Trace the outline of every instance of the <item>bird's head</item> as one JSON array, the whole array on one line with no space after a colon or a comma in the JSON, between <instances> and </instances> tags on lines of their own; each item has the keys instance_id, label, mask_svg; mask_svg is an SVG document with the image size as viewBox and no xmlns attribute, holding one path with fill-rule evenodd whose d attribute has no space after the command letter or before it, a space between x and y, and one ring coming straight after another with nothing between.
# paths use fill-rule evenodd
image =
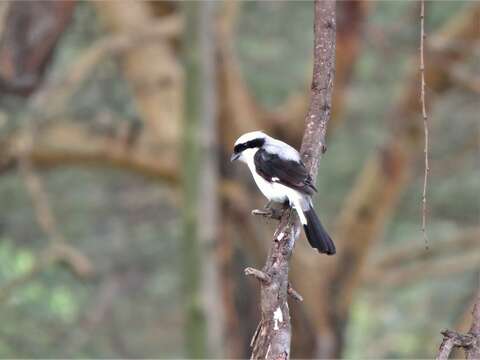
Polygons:
<instances>
[{"instance_id":1,"label":"bird's head","mask_svg":"<svg viewBox=\"0 0 480 360\"><path fill-rule=\"evenodd\" d=\"M252 155L260 148L264 145L268 138L268 135L260 131L252 131L244 134L237 139L234 145L234 149L233 153L231 157L231 161L239 160L245 162L247 157Z\"/></svg>"}]
</instances>

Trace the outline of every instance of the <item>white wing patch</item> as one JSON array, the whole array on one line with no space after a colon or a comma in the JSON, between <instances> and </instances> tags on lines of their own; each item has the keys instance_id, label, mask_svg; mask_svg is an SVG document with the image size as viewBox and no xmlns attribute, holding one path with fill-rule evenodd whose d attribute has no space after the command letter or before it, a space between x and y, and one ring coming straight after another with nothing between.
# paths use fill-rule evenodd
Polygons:
<instances>
[{"instance_id":1,"label":"white wing patch","mask_svg":"<svg viewBox=\"0 0 480 360\"><path fill-rule=\"evenodd\" d=\"M300 155L298 151L294 148L288 144L279 140L267 136L265 145L263 147L265 150L273 154L276 154L283 159L286 160L300 161Z\"/></svg>"},{"instance_id":2,"label":"white wing patch","mask_svg":"<svg viewBox=\"0 0 480 360\"><path fill-rule=\"evenodd\" d=\"M277 177L272 177L272 179L271 180L275 182L278 182L280 179Z\"/></svg>"},{"instance_id":3,"label":"white wing patch","mask_svg":"<svg viewBox=\"0 0 480 360\"><path fill-rule=\"evenodd\" d=\"M275 311L274 314L274 330L279 330L279 323L280 325L283 321L283 315L282 311L279 306Z\"/></svg>"}]
</instances>

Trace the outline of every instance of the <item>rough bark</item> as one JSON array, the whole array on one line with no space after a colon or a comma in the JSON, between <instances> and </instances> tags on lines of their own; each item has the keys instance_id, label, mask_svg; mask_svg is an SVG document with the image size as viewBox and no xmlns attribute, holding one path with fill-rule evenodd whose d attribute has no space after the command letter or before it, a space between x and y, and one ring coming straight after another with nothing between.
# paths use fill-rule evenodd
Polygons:
<instances>
[{"instance_id":1,"label":"rough bark","mask_svg":"<svg viewBox=\"0 0 480 360\"><path fill-rule=\"evenodd\" d=\"M295 242L300 232L300 226L291 209L284 213L276 230L267 260L262 272L266 276L260 279L261 285L261 309L262 317L258 328L252 340L252 359L290 359L291 327L289 310L287 301L289 285L288 274L289 260L291 256ZM325 136L328 122L331 115L331 101L334 77L335 49L335 29L336 25L334 1L321 1L317 0L314 5L315 9L314 24L314 57L313 76L311 90L311 100L308 113L305 120L305 131L301 149L301 154L307 168L315 179L317 172L317 168L321 153L325 148Z\"/></svg>"},{"instance_id":2,"label":"rough bark","mask_svg":"<svg viewBox=\"0 0 480 360\"><path fill-rule=\"evenodd\" d=\"M335 76L335 35L336 29L335 6L335 1L315 1L314 52L313 77L311 87L311 98L309 107L305 122L305 131L303 137L301 149L302 158L313 179L316 179L321 154L325 152L327 148L325 138L328 123L331 117L332 103L333 84Z\"/></svg>"}]
</instances>

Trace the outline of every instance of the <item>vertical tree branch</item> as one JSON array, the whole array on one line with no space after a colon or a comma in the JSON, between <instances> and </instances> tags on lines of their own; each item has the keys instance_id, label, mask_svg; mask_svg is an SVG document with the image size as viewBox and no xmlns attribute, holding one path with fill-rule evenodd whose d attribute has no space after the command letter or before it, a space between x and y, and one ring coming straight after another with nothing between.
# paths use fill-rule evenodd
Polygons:
<instances>
[{"instance_id":1,"label":"vertical tree branch","mask_svg":"<svg viewBox=\"0 0 480 360\"><path fill-rule=\"evenodd\" d=\"M327 150L325 138L328 122L331 117L331 111L333 84L335 73L335 32L336 28L335 9L335 1L317 1L315 3L314 44L314 56L313 75L311 87L311 98L308 112L305 121L305 130L302 142L301 151L302 157L305 164L314 179L316 179L318 165L321 154Z\"/></svg>"},{"instance_id":2,"label":"vertical tree branch","mask_svg":"<svg viewBox=\"0 0 480 360\"><path fill-rule=\"evenodd\" d=\"M426 223L427 201L426 197L428 176L429 172L429 158L428 154L429 144L429 139L428 118L426 110L425 95L425 75L424 52L424 44L426 36L424 29L425 0L421 0L420 17L420 26L421 30L420 39L420 62L421 84L421 96L422 114L424 126L424 177L422 199L422 226L421 228L426 248L428 248L428 239L426 231Z\"/></svg>"},{"instance_id":3,"label":"vertical tree branch","mask_svg":"<svg viewBox=\"0 0 480 360\"><path fill-rule=\"evenodd\" d=\"M288 276L288 263L291 256L295 242L300 232L300 227L292 211L285 211L276 230L266 263L263 271L271 281L261 281L261 321L252 341L253 350L251 359L288 359L290 355L291 332L290 315L287 301L289 285ZM315 179L321 153L326 150L325 139L327 125L331 115L331 104L334 75L335 51L335 1L329 0L322 1L316 0L314 6L314 62L310 104L308 113L305 120L305 131L301 149L302 157L308 170Z\"/></svg>"}]
</instances>

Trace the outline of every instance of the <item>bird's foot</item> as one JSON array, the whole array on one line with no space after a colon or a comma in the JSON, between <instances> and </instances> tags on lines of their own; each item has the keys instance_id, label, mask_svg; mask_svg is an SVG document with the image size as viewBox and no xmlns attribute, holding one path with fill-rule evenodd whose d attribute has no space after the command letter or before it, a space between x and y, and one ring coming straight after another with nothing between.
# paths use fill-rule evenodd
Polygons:
<instances>
[{"instance_id":1,"label":"bird's foot","mask_svg":"<svg viewBox=\"0 0 480 360\"><path fill-rule=\"evenodd\" d=\"M262 216L266 218L279 219L280 219L281 216L273 209L264 210L260 209L255 209L251 211L252 215Z\"/></svg>"},{"instance_id":2,"label":"bird's foot","mask_svg":"<svg viewBox=\"0 0 480 360\"><path fill-rule=\"evenodd\" d=\"M279 220L280 220L285 210L285 208L277 209L273 208L272 205L272 201L269 201L266 205L264 209L258 209L252 210L252 215L262 216L268 218Z\"/></svg>"}]
</instances>

